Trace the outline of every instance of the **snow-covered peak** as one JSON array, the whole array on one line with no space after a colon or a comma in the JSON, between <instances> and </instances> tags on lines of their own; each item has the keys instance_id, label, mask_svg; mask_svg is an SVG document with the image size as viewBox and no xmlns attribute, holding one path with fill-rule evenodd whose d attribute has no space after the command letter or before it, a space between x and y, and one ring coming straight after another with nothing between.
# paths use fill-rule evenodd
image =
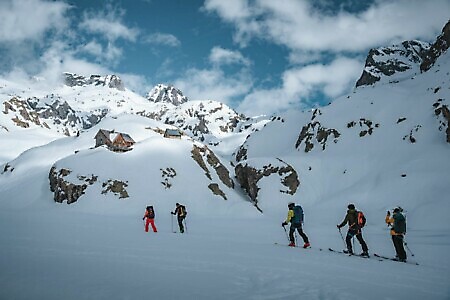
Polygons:
<instances>
[{"instance_id":1,"label":"snow-covered peak","mask_svg":"<svg viewBox=\"0 0 450 300\"><path fill-rule=\"evenodd\" d=\"M92 75L88 78L81 75L78 75L73 73L65 72L64 75L64 84L70 87L77 86L85 86L89 85L98 86L106 86L110 88L114 88L121 91L125 91L124 85L121 79L116 75L107 75L103 76L99 75Z\"/></svg>"},{"instance_id":2,"label":"snow-covered peak","mask_svg":"<svg viewBox=\"0 0 450 300\"><path fill-rule=\"evenodd\" d=\"M357 82L355 87L367 85L371 85L377 82L388 83L396 83L403 80L411 78L422 72L428 71L442 54L446 52L450 45L450 20L443 28L441 35L438 36L435 42L431 44L415 40L409 41L405 41L399 45L395 45L390 47L382 47L370 50L366 60L365 67L361 76Z\"/></svg>"},{"instance_id":3,"label":"snow-covered peak","mask_svg":"<svg viewBox=\"0 0 450 300\"><path fill-rule=\"evenodd\" d=\"M371 85L379 81L386 82L384 81L393 82L404 79L406 77L411 77L420 72L420 65L423 61L427 52L430 48L430 44L414 40L412 41L405 41L399 45L395 45L390 47L382 47L370 50L366 60L365 67L360 78L356 83L356 87L364 85Z\"/></svg>"},{"instance_id":4,"label":"snow-covered peak","mask_svg":"<svg viewBox=\"0 0 450 300\"><path fill-rule=\"evenodd\" d=\"M188 101L187 97L183 95L182 91L178 89L171 85L159 84L153 88L147 95L147 99L153 102L157 103L159 102L170 103L176 106L178 106Z\"/></svg>"}]
</instances>

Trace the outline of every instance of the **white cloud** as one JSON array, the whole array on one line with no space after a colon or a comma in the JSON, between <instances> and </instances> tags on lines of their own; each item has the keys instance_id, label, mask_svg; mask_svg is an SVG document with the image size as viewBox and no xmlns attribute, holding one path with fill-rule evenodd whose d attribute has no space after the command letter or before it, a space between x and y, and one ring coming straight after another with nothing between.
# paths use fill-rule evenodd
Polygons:
<instances>
[{"instance_id":1,"label":"white cloud","mask_svg":"<svg viewBox=\"0 0 450 300\"><path fill-rule=\"evenodd\" d=\"M292 51L306 51L310 50L319 51L360 51L369 48L414 38L433 39L449 18L450 4L449 0L435 0L431 1L415 0L378 0L367 10L356 14L352 14L342 11L334 15L324 14L312 8L311 1L303 0L256 0L250 5L248 0L234 0L229 2L220 0L206 0L203 9L207 11L216 13L225 21L234 25L236 29L234 37L236 41L244 45L253 37L264 38L281 45L287 46Z\"/></svg>"},{"instance_id":2,"label":"white cloud","mask_svg":"<svg viewBox=\"0 0 450 300\"><path fill-rule=\"evenodd\" d=\"M143 40L146 43L158 45L163 45L171 47L179 47L181 44L177 37L171 34L161 33L154 33L145 37Z\"/></svg>"},{"instance_id":3,"label":"white cloud","mask_svg":"<svg viewBox=\"0 0 450 300\"><path fill-rule=\"evenodd\" d=\"M249 59L245 58L239 51L234 51L222 48L222 47L217 46L212 48L209 58L210 62L216 65L239 64L244 64L242 65L248 66L251 64Z\"/></svg>"},{"instance_id":4,"label":"white cloud","mask_svg":"<svg viewBox=\"0 0 450 300\"><path fill-rule=\"evenodd\" d=\"M92 11L83 13L83 19L79 25L79 28L88 32L92 34L97 34L106 38L108 41L113 42L118 39L122 39L131 41L135 41L140 31L136 28L132 28L127 26L123 23L123 19L124 11L119 9L114 8L110 5L106 5L105 10L97 12Z\"/></svg>"},{"instance_id":5,"label":"white cloud","mask_svg":"<svg viewBox=\"0 0 450 300\"><path fill-rule=\"evenodd\" d=\"M71 6L63 2L53 2L38 0L2 0L0 3L0 43L8 43L12 42L17 43L26 40L39 41L45 33L51 30L56 31L62 31L68 27L68 21L66 15Z\"/></svg>"},{"instance_id":6,"label":"white cloud","mask_svg":"<svg viewBox=\"0 0 450 300\"><path fill-rule=\"evenodd\" d=\"M184 73L182 77L176 80L174 84L177 88L181 89L186 96L193 100L216 100L230 105L236 97L241 97L250 91L252 85L252 81L249 75L243 72L230 76L226 75L223 71L217 68L211 69L190 69Z\"/></svg>"},{"instance_id":7,"label":"white cloud","mask_svg":"<svg viewBox=\"0 0 450 300\"><path fill-rule=\"evenodd\" d=\"M327 96L332 98L340 96L350 90L356 80L355 74L361 71L362 67L361 63L357 60L341 57L326 65L320 64L316 64L290 69L283 73L281 86L273 89L257 89L248 94L238 108L238 110L250 115L279 112L292 108L292 107L303 108L310 102L309 98L313 92L321 91Z\"/></svg>"}]
</instances>

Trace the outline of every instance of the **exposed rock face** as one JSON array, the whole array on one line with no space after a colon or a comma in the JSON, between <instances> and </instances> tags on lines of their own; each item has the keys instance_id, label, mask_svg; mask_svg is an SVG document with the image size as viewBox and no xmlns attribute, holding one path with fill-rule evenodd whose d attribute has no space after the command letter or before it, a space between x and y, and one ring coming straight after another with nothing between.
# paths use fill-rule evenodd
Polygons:
<instances>
[{"instance_id":1,"label":"exposed rock face","mask_svg":"<svg viewBox=\"0 0 450 300\"><path fill-rule=\"evenodd\" d=\"M89 114L75 111L66 101L62 101L58 96L52 94L45 97L51 104L41 105L38 98L29 98L25 100L16 97L4 102L4 108L3 113L10 115L16 125L24 128L28 128L33 124L48 129L52 127L57 131L69 135L76 134L79 129L87 129L92 127L102 120L107 113L106 109Z\"/></svg>"},{"instance_id":2,"label":"exposed rock face","mask_svg":"<svg viewBox=\"0 0 450 300\"><path fill-rule=\"evenodd\" d=\"M362 137L366 136L368 133L368 135L372 135L374 131L374 129L379 127L381 125L379 124L374 124L371 120L363 118L360 118L359 121L352 121L347 124L347 128L352 128L359 125L359 128L362 130L359 132L359 136Z\"/></svg>"},{"instance_id":3,"label":"exposed rock face","mask_svg":"<svg viewBox=\"0 0 450 300\"><path fill-rule=\"evenodd\" d=\"M216 173L222 184L231 189L235 188L234 187L234 181L230 177L228 169L224 166L213 152L205 146L206 147L199 147L195 145L194 146L191 152L193 158L201 168L205 171L205 175L209 180L213 181L213 179L209 167L211 167ZM225 195L217 183L213 183L208 186L216 195ZM226 200L226 196L222 197ZM220 189L220 193L218 192Z\"/></svg>"},{"instance_id":4,"label":"exposed rock face","mask_svg":"<svg viewBox=\"0 0 450 300\"><path fill-rule=\"evenodd\" d=\"M395 74L404 72L411 69L416 68L420 65L426 56L430 45L422 42L413 40L414 41L406 41L399 45L388 47L383 47L370 50L365 63L365 67L361 76L357 82L356 87L364 85L371 85L378 81L383 77L389 77Z\"/></svg>"},{"instance_id":5,"label":"exposed rock face","mask_svg":"<svg viewBox=\"0 0 450 300\"><path fill-rule=\"evenodd\" d=\"M188 98L178 89L171 85L159 84L153 88L147 95L147 99L154 102L159 102L170 103L177 106L188 101Z\"/></svg>"},{"instance_id":6,"label":"exposed rock face","mask_svg":"<svg viewBox=\"0 0 450 300\"><path fill-rule=\"evenodd\" d=\"M280 192L292 195L296 193L297 189L300 184L297 173L293 167L278 159L280 166L274 166L271 164L265 165L261 170L247 164L238 164L235 168L236 179L249 196L252 202L257 206L258 204L258 193L260 189L258 183L263 177L267 177L277 173L280 178L280 183L286 187L286 190L280 190Z\"/></svg>"},{"instance_id":7,"label":"exposed rock face","mask_svg":"<svg viewBox=\"0 0 450 300\"><path fill-rule=\"evenodd\" d=\"M101 75L92 75L88 78L83 76L71 73L63 73L64 77L64 84L70 87L77 86L95 85L93 86L106 86L110 88L114 88L121 91L125 91L124 85L119 76L113 75L99 76Z\"/></svg>"},{"instance_id":8,"label":"exposed rock face","mask_svg":"<svg viewBox=\"0 0 450 300\"><path fill-rule=\"evenodd\" d=\"M375 49L371 49L366 59L365 67L361 76L357 82L355 87L366 85L371 85L385 77L389 78L392 77L391 81L395 82L395 75L401 73L413 72L408 76L413 77L416 69L421 72L426 72L434 65L436 61L450 46L450 20L443 28L442 33L432 45L427 43L414 40L412 41L404 41L401 45L397 45L390 47L383 47Z\"/></svg>"},{"instance_id":9,"label":"exposed rock face","mask_svg":"<svg viewBox=\"0 0 450 300\"><path fill-rule=\"evenodd\" d=\"M4 102L4 107L3 114L9 114L14 117L11 118L17 126L25 128L29 128L31 124L35 124L35 125L48 128L48 125L41 121L38 114L29 104L26 100L24 100L14 97L9 100Z\"/></svg>"},{"instance_id":10,"label":"exposed rock face","mask_svg":"<svg viewBox=\"0 0 450 300\"><path fill-rule=\"evenodd\" d=\"M439 125L439 130L444 131L445 129L447 143L450 143L450 111L448 106L442 103L444 99L439 99L436 103L432 104L435 109L435 114L439 119L440 127Z\"/></svg>"},{"instance_id":11,"label":"exposed rock face","mask_svg":"<svg viewBox=\"0 0 450 300\"><path fill-rule=\"evenodd\" d=\"M57 167L53 166L49 173L50 190L54 193L54 201L60 203L65 201L69 204L76 202L85 193L86 189L98 182L98 177L92 174L88 176L80 175L68 177L72 172L71 170L63 168L58 170ZM119 199L124 198L128 198L129 196L126 189L129 183L113 179L109 179L102 183L102 194L111 193L119 196Z\"/></svg>"},{"instance_id":12,"label":"exposed rock face","mask_svg":"<svg viewBox=\"0 0 450 300\"><path fill-rule=\"evenodd\" d=\"M57 170L56 167L52 167L49 173L50 189L54 194L54 201L60 203L66 200L68 205L75 202L84 194L87 187L97 181L97 177L93 175L89 178L85 177L79 177L78 179L84 183L76 184L72 183L65 179L72 171L64 168Z\"/></svg>"},{"instance_id":13,"label":"exposed rock face","mask_svg":"<svg viewBox=\"0 0 450 300\"><path fill-rule=\"evenodd\" d=\"M127 192L126 187L128 186L127 182L125 182L117 180L111 180L111 179L102 184L103 189L101 193L104 194L111 192L116 195L119 195L119 199L126 198L130 197L129 196Z\"/></svg>"},{"instance_id":14,"label":"exposed rock face","mask_svg":"<svg viewBox=\"0 0 450 300\"><path fill-rule=\"evenodd\" d=\"M199 147L194 145L194 146L191 152L192 153L192 157L199 165L205 172L205 176L212 181L212 178L210 172L204 159L205 157L208 165L212 167L215 171L219 178L223 184L230 188L234 188L234 181L230 178L228 169L224 166L213 152L205 146L206 147Z\"/></svg>"},{"instance_id":15,"label":"exposed rock face","mask_svg":"<svg viewBox=\"0 0 450 300\"><path fill-rule=\"evenodd\" d=\"M439 56L443 53L449 48L450 44L450 21L443 27L442 34L438 37L436 41L427 52L420 66L420 71L424 72L428 71L434 64Z\"/></svg>"},{"instance_id":16,"label":"exposed rock face","mask_svg":"<svg viewBox=\"0 0 450 300\"><path fill-rule=\"evenodd\" d=\"M307 153L311 151L316 143L320 144L322 146L322 150L326 149L328 139L332 136L333 142L337 143L340 133L335 129L329 129L322 126L320 122L316 121L312 121L303 127L297 140L295 146L297 149L303 145L304 145L304 151Z\"/></svg>"}]
</instances>

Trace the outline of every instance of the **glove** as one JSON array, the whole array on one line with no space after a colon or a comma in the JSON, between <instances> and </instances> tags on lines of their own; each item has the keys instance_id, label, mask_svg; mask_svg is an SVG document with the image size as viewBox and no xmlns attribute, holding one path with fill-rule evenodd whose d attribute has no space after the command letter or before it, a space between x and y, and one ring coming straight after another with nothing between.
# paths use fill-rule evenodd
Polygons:
<instances>
[{"instance_id":1,"label":"glove","mask_svg":"<svg viewBox=\"0 0 450 300\"><path fill-rule=\"evenodd\" d=\"M387 211L387 216L390 216L390 211Z\"/></svg>"},{"instance_id":2,"label":"glove","mask_svg":"<svg viewBox=\"0 0 450 300\"><path fill-rule=\"evenodd\" d=\"M342 227L339 225L337 225L337 228L340 229Z\"/></svg>"},{"instance_id":3,"label":"glove","mask_svg":"<svg viewBox=\"0 0 450 300\"><path fill-rule=\"evenodd\" d=\"M175 213L173 212L170 213L173 215L175 215Z\"/></svg>"},{"instance_id":4,"label":"glove","mask_svg":"<svg viewBox=\"0 0 450 300\"><path fill-rule=\"evenodd\" d=\"M286 226L287 224L288 223L284 222L282 223L282 227Z\"/></svg>"},{"instance_id":5,"label":"glove","mask_svg":"<svg viewBox=\"0 0 450 300\"><path fill-rule=\"evenodd\" d=\"M144 220L146 218L144 217L141 219Z\"/></svg>"}]
</instances>

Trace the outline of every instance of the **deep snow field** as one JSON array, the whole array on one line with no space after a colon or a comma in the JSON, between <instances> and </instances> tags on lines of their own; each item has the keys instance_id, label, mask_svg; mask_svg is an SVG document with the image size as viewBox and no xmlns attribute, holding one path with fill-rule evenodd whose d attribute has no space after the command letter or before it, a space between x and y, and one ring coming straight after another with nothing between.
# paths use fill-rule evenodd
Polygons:
<instances>
[{"instance_id":1,"label":"deep snow field","mask_svg":"<svg viewBox=\"0 0 450 300\"><path fill-rule=\"evenodd\" d=\"M157 232L144 233L142 218L144 207L134 215L88 214L78 211L77 207L48 202L47 207L35 209L0 211L0 299L271 299L350 299L358 295L358 299L450 299L450 263L447 257L450 250L450 237L447 231L420 231L418 223L430 220L410 220L407 243L416 256L409 259L419 262L420 266L389 261L379 261L373 257L367 259L328 252L328 247L343 249L343 242L335 225L345 216L345 207L335 220L335 212L323 214L328 217L321 222L319 213L309 213L305 207L306 219L305 230L311 241L312 249L286 247L287 239L281 223L286 216L280 214L279 219L262 216L249 206L236 207L234 216L196 216L194 212L187 218L187 234L172 233L172 223L175 230L176 222L168 210L155 207ZM371 252L393 256L394 252L387 227L380 222L374 225L374 216L368 215L370 220L363 234Z\"/></svg>"}]
</instances>

